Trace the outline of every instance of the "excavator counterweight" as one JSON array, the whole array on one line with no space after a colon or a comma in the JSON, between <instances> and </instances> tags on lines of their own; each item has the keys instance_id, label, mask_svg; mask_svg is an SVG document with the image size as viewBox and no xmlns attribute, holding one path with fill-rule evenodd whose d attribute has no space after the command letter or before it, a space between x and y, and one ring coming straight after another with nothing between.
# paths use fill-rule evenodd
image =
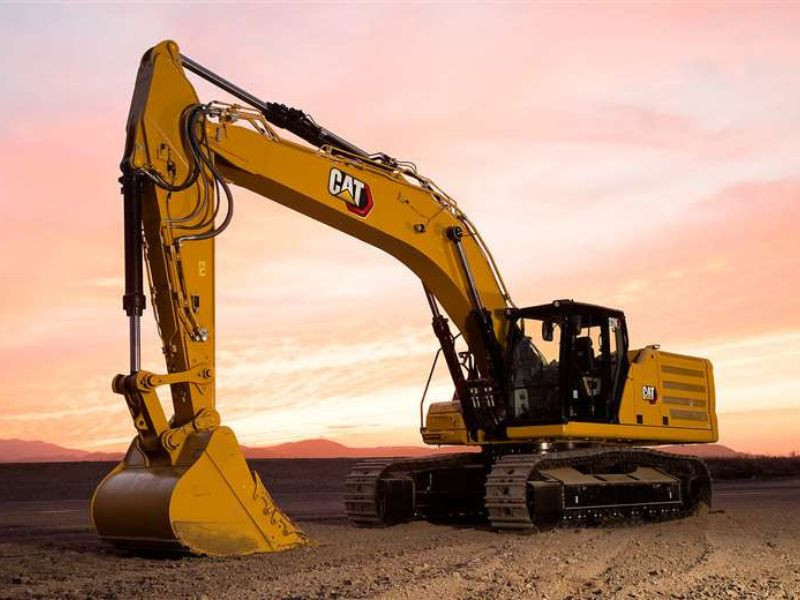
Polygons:
<instances>
[{"instance_id":1,"label":"excavator counterweight","mask_svg":"<svg viewBox=\"0 0 800 600\"><path fill-rule=\"evenodd\" d=\"M454 387L453 401L433 403L419 429L426 444L479 447L480 451L432 457L369 461L355 467L346 482L345 511L357 526L384 526L414 519L479 519L498 529L527 530L562 522L591 522L609 517L673 518L691 514L711 500L711 482L703 462L640 447L670 443L701 443L717 441L713 371L708 360L661 351L657 346L629 350L625 316L620 310L565 300L520 309L512 301L493 258L476 227L452 199L413 165L380 152L370 153L319 125L305 112L256 97L180 53L176 43L165 40L142 57L131 104L121 178L124 202L126 286L123 304L130 326L130 371L114 377L113 390L124 398L137 432L123 460L98 486L91 502L91 521L102 538L119 546L220 555L278 551L308 543L308 539L277 506L256 474L250 470L232 430L222 425L215 403L215 240L230 224L235 203L230 184L245 188L390 254L419 277L432 317L432 327ZM167 373L144 371L140 363L140 320L147 304L143 281L146 272ZM184 71L198 75L244 104L201 103ZM173 410L168 418L156 389L168 386ZM286 140L277 129L289 131L305 143ZM466 352L455 349L458 337L468 347Z\"/></svg>"}]
</instances>

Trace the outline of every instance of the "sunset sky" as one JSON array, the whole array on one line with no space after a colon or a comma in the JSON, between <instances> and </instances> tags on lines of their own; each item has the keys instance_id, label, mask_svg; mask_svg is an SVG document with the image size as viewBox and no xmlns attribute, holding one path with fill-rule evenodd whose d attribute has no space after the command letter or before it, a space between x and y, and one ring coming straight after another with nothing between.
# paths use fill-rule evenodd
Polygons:
<instances>
[{"instance_id":1,"label":"sunset sky","mask_svg":"<svg viewBox=\"0 0 800 600\"><path fill-rule=\"evenodd\" d=\"M657 342L665 349L708 357L714 362L722 443L747 452L784 453L800 449L800 26L800 5L596 4L524 5L225 5L0 5L0 174L0 438L38 439L89 450L123 449L135 432L123 400L109 390L112 376L127 369L127 322L123 311L122 202L117 181L128 108L140 55L163 38L175 38L184 53L261 97L304 108L320 123L362 147L410 160L449 192L483 232L518 306L567 297L625 309L633 347ZM436 345L419 279L388 255L244 190L236 190L237 213L217 244L218 409L242 442L250 446L323 436L354 446L418 444L418 402ZM151 310L146 311L143 368L164 371ZM452 392L442 368L430 399L447 400ZM202 100L226 97L197 83Z\"/></svg>"}]
</instances>

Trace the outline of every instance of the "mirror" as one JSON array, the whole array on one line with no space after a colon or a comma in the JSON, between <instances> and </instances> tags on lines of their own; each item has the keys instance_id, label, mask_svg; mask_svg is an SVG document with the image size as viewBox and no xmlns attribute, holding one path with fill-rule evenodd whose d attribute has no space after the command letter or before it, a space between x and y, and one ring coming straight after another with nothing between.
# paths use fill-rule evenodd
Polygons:
<instances>
[{"instance_id":1,"label":"mirror","mask_svg":"<svg viewBox=\"0 0 800 600\"><path fill-rule=\"evenodd\" d=\"M544 341L549 341L547 342L553 341L554 337L554 326L553 322L549 321L542 321L542 330L541 334Z\"/></svg>"}]
</instances>

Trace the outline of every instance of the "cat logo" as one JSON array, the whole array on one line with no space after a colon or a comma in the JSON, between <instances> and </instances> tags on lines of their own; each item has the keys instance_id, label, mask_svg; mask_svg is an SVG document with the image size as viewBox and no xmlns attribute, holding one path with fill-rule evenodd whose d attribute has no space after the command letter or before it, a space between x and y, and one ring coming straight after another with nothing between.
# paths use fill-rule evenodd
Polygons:
<instances>
[{"instance_id":1,"label":"cat logo","mask_svg":"<svg viewBox=\"0 0 800 600\"><path fill-rule=\"evenodd\" d=\"M366 217L372 209L374 204L369 186L365 183L346 173L336 168L331 168L329 175L328 189L330 194L344 201L349 211L361 217Z\"/></svg>"},{"instance_id":2,"label":"cat logo","mask_svg":"<svg viewBox=\"0 0 800 600\"><path fill-rule=\"evenodd\" d=\"M646 385L642 387L642 394L643 400L648 402L653 405L657 402L657 391L655 386L651 385Z\"/></svg>"}]
</instances>

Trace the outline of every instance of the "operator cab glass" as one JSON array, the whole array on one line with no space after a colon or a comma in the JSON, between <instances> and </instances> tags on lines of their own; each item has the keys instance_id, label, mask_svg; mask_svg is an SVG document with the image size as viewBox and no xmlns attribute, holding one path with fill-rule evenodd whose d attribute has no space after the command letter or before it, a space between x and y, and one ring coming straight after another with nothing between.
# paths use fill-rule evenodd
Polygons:
<instances>
[{"instance_id":1,"label":"operator cab glass","mask_svg":"<svg viewBox=\"0 0 800 600\"><path fill-rule=\"evenodd\" d=\"M512 324L510 335L510 373L508 407L508 425L556 424L570 421L617 422L621 392L627 367L627 336L623 312L612 309L562 300L551 304L509 311Z\"/></svg>"}]
</instances>

